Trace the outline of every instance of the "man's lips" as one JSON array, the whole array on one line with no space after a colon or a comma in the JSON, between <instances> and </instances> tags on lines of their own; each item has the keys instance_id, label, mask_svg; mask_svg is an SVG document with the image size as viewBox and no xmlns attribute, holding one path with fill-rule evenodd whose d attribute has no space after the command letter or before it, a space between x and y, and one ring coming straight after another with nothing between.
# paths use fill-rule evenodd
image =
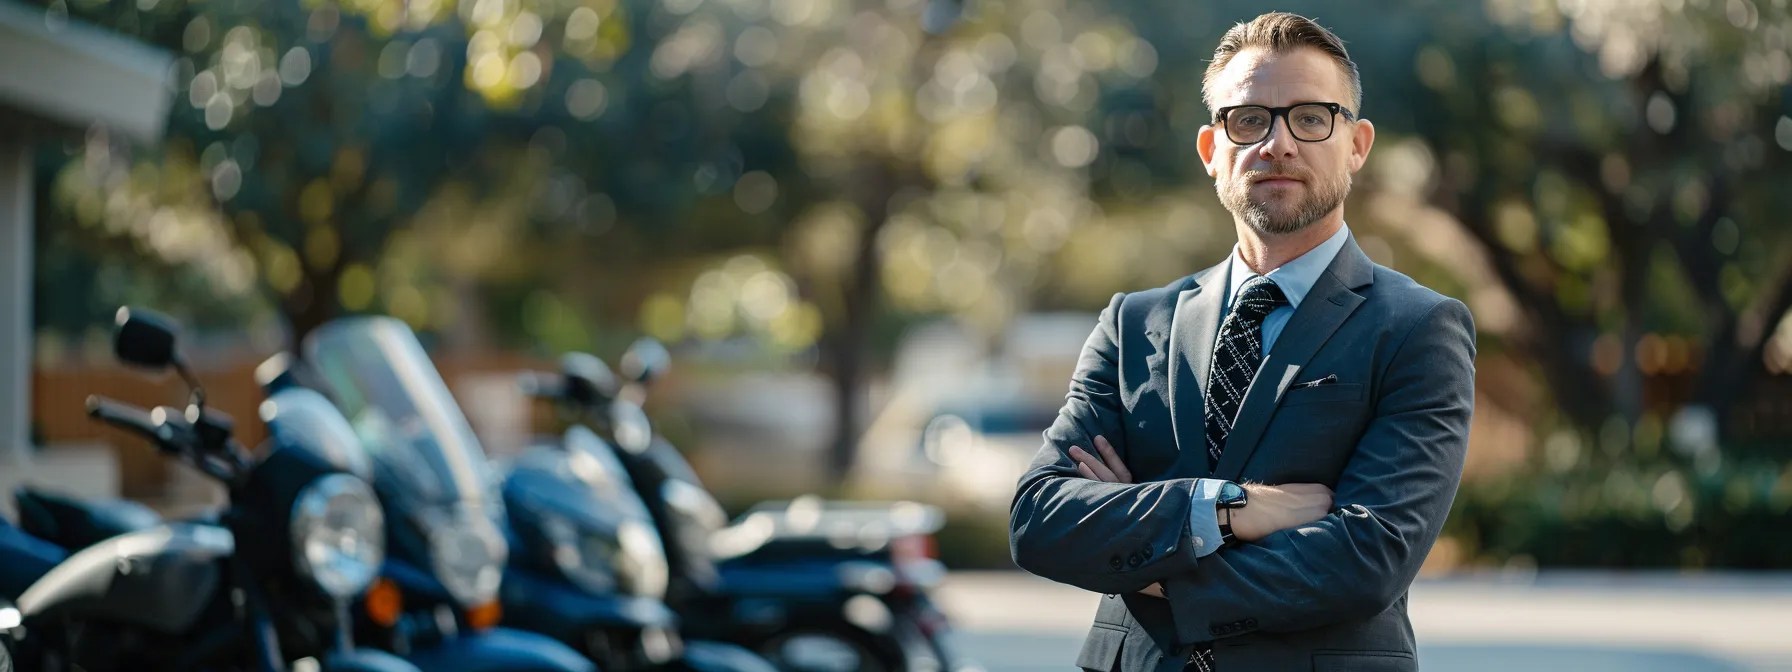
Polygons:
<instances>
[{"instance_id":1,"label":"man's lips","mask_svg":"<svg viewBox=\"0 0 1792 672\"><path fill-rule=\"evenodd\" d=\"M1263 184L1285 186L1303 183L1302 181L1296 178L1281 176L1258 178L1252 181L1253 185Z\"/></svg>"}]
</instances>

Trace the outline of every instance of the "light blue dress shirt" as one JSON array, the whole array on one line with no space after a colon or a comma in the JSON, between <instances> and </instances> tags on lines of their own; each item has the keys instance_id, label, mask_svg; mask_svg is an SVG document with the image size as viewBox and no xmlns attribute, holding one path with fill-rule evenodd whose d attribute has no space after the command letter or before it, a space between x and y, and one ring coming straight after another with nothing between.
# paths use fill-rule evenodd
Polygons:
<instances>
[{"instance_id":1,"label":"light blue dress shirt","mask_svg":"<svg viewBox=\"0 0 1792 672\"><path fill-rule=\"evenodd\" d=\"M1341 226L1338 232L1307 253L1266 274L1282 290L1290 305L1277 307L1266 317L1261 329L1262 352L1266 357L1288 321L1350 237L1348 226ZM1217 479L1197 479L1190 511L1190 529L1197 558L1207 555L1221 548L1221 535L1214 504L1224 481ZM1247 281L1258 275L1243 262L1235 245L1227 266L1228 280L1222 304L1222 321L1229 312L1233 299Z\"/></svg>"}]
</instances>

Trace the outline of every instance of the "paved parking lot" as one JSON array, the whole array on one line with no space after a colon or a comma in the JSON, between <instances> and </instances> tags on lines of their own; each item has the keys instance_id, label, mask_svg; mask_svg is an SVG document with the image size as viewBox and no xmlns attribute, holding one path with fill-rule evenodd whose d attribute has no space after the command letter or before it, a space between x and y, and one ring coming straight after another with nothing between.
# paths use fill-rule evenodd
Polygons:
<instances>
[{"instance_id":1,"label":"paved parking lot","mask_svg":"<svg viewBox=\"0 0 1792 672\"><path fill-rule=\"evenodd\" d=\"M1421 644L1420 661L1426 670L1464 670L1706 672L1792 671L1792 574L1738 575L1609 574L1566 572L1526 577L1486 576L1423 580L1412 589L1411 614ZM953 574L941 591L939 601L963 632L962 646L992 672L1069 669L1099 596L1017 572L966 572Z\"/></svg>"}]
</instances>

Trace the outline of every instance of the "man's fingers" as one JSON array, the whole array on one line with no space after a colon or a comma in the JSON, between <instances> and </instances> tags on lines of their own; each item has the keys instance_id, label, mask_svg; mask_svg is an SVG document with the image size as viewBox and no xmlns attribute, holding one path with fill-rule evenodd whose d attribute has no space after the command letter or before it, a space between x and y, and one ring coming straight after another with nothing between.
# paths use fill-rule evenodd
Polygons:
<instances>
[{"instance_id":1,"label":"man's fingers","mask_svg":"<svg viewBox=\"0 0 1792 672\"><path fill-rule=\"evenodd\" d=\"M1077 470L1086 478L1093 480L1101 480L1090 468L1088 465L1079 461L1077 464Z\"/></svg>"},{"instance_id":2,"label":"man's fingers","mask_svg":"<svg viewBox=\"0 0 1792 672\"><path fill-rule=\"evenodd\" d=\"M1117 452L1104 437L1098 436L1094 440L1104 462L1109 466L1120 483L1133 483L1132 476L1122 460L1118 457Z\"/></svg>"},{"instance_id":3,"label":"man's fingers","mask_svg":"<svg viewBox=\"0 0 1792 672\"><path fill-rule=\"evenodd\" d=\"M1154 583L1139 592L1146 595L1162 598L1166 597L1160 583Z\"/></svg>"},{"instance_id":4,"label":"man's fingers","mask_svg":"<svg viewBox=\"0 0 1792 672\"><path fill-rule=\"evenodd\" d=\"M1101 461L1079 447L1074 446L1069 450L1071 457L1079 464L1079 471L1086 469L1085 476L1105 482L1118 482L1117 478L1112 471L1105 466Z\"/></svg>"}]
</instances>

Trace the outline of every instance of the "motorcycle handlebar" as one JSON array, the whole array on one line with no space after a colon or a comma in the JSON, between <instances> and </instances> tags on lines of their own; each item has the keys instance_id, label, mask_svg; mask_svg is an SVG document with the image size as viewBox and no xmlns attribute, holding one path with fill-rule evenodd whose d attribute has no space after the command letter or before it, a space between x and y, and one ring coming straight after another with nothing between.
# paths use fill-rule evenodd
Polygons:
<instances>
[{"instance_id":1,"label":"motorcycle handlebar","mask_svg":"<svg viewBox=\"0 0 1792 672\"><path fill-rule=\"evenodd\" d=\"M88 412L90 416L118 427L138 433L149 439L162 451L177 454L184 454L198 447L198 442L191 425L179 409L164 407L148 410L93 394L87 399Z\"/></svg>"},{"instance_id":2,"label":"motorcycle handlebar","mask_svg":"<svg viewBox=\"0 0 1792 672\"><path fill-rule=\"evenodd\" d=\"M89 416L118 427L137 432L155 439L155 424L148 410L99 396L94 395L87 398L87 408Z\"/></svg>"}]
</instances>

